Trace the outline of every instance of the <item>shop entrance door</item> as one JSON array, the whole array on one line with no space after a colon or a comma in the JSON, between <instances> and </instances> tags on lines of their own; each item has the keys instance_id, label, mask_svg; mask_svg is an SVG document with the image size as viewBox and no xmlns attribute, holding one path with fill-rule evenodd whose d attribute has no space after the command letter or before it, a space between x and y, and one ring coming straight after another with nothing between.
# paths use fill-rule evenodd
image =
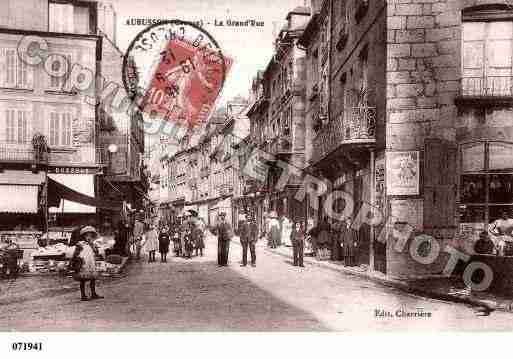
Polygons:
<instances>
[{"instance_id":1,"label":"shop entrance door","mask_svg":"<svg viewBox=\"0 0 513 359\"><path fill-rule=\"evenodd\" d=\"M357 264L360 265L364 264L369 266L370 236L370 228L367 224L360 225L359 234L358 250L357 259ZM357 216L361 207L363 203L363 188L364 184L363 177L359 176L354 179L354 188L353 193L355 204L355 217Z\"/></svg>"}]
</instances>

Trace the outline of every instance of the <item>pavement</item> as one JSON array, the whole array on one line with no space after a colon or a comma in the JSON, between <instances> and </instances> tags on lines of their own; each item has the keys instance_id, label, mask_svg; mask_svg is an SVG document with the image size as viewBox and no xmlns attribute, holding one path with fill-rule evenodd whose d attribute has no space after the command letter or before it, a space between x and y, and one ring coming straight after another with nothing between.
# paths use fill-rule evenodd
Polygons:
<instances>
[{"instance_id":1,"label":"pavement","mask_svg":"<svg viewBox=\"0 0 513 359\"><path fill-rule=\"evenodd\" d=\"M512 314L499 311L484 313L468 304L423 297L379 282L369 278L315 264L308 257L304 268L294 267L287 256L269 252L262 246L257 247L257 268L240 266L240 247L234 241L230 250L230 267L217 267L216 238L208 238L205 256L186 259L170 256L168 263L131 262L125 269L124 274L118 277L101 280L97 288L105 299L81 303L77 283L70 279L43 277L20 278L11 284L10 290L5 290L8 283L0 284L4 289L0 294L0 330L19 331L148 331L323 331L444 330L513 330ZM425 313L416 316L407 313Z\"/></svg>"},{"instance_id":2,"label":"pavement","mask_svg":"<svg viewBox=\"0 0 513 359\"><path fill-rule=\"evenodd\" d=\"M412 294L430 298L467 304L481 309L486 312L496 310L508 312L513 312L513 295L509 297L487 292L479 292L471 291L464 283L460 277L431 276L422 278L402 279L392 278L379 271L370 271L367 266L345 266L342 261L326 260L319 260L315 257L305 256L303 261L312 265L348 274L366 278L382 285L393 287ZM292 259L292 247L281 246L274 249L265 247L264 250L272 254L281 256Z\"/></svg>"}]
</instances>

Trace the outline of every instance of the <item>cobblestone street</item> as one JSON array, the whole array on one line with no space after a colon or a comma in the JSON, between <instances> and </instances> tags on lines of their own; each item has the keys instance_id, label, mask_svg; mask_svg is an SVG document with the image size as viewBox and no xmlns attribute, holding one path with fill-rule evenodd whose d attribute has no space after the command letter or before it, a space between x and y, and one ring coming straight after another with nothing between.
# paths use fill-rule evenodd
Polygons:
<instances>
[{"instance_id":1,"label":"cobblestone street","mask_svg":"<svg viewBox=\"0 0 513 359\"><path fill-rule=\"evenodd\" d=\"M42 330L46 331L69 330L170 330L174 331L223 330L263 330L267 331L399 329L468 330L501 330L513 328L511 314L493 311L489 316L479 316L475 310L467 306L417 297L356 277L309 265L301 269L292 266L288 259L266 252L261 247L257 249L257 267L239 267L240 246L233 242L230 251L231 266L217 268L215 238L207 242L207 252L205 257L188 260L172 257L169 263L132 263L123 277L100 281L99 289L106 299L92 302L79 302L78 285L71 280L44 277L20 278L12 287L13 292L5 290L0 298L0 330ZM410 312L418 308L432 313L431 318L375 318L375 309L394 312L402 308ZM27 284L36 280L44 282L43 290L31 296ZM7 300L14 292L24 290L28 293L22 300Z\"/></svg>"}]
</instances>

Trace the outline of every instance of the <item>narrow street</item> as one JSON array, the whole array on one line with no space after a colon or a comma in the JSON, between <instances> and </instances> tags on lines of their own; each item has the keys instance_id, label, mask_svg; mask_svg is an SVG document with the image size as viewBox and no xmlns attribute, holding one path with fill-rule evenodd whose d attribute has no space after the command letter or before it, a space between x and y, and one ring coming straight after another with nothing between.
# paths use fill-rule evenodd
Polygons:
<instances>
[{"instance_id":1,"label":"narrow street","mask_svg":"<svg viewBox=\"0 0 513 359\"><path fill-rule=\"evenodd\" d=\"M358 330L415 329L430 330L513 330L512 315L496 311L487 316L478 316L478 312L467 306L417 297L356 277L309 265L300 269L294 266L285 258L265 252L263 248L257 248L257 267L240 267L240 245L232 244L230 251L231 266L217 268L215 238L208 240L206 256L189 260L174 257L167 263L132 263L124 277L100 282L99 291L106 299L89 302L79 302L78 285L70 280L53 280L43 277L35 279L55 284L53 289L46 289L44 296L27 297L22 301L7 302L0 297L0 330L48 331L71 330L152 330L175 331L225 330L265 331ZM395 312L400 309L414 312L418 307L431 314L431 318L375 318L375 309ZM35 280L21 277L18 281Z\"/></svg>"}]
</instances>

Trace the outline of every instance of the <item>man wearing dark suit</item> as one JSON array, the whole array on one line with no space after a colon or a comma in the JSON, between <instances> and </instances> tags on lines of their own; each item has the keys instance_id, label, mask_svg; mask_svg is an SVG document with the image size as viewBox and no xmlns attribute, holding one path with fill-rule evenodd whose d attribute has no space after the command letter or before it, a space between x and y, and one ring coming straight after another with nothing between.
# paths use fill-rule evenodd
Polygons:
<instances>
[{"instance_id":1,"label":"man wearing dark suit","mask_svg":"<svg viewBox=\"0 0 513 359\"><path fill-rule=\"evenodd\" d=\"M254 268L256 265L256 261L255 244L257 237L256 226L253 222L249 223L245 216L241 214L239 222L239 232L240 242L243 250L242 257L242 262L241 266L247 266L247 258L248 246L251 254L251 264Z\"/></svg>"},{"instance_id":2,"label":"man wearing dark suit","mask_svg":"<svg viewBox=\"0 0 513 359\"><path fill-rule=\"evenodd\" d=\"M219 215L219 222L214 229L214 234L216 234L218 238L218 266L228 266L229 249L230 241L232 237L233 233L232 229L230 225L226 220L226 213L222 212Z\"/></svg>"}]
</instances>

